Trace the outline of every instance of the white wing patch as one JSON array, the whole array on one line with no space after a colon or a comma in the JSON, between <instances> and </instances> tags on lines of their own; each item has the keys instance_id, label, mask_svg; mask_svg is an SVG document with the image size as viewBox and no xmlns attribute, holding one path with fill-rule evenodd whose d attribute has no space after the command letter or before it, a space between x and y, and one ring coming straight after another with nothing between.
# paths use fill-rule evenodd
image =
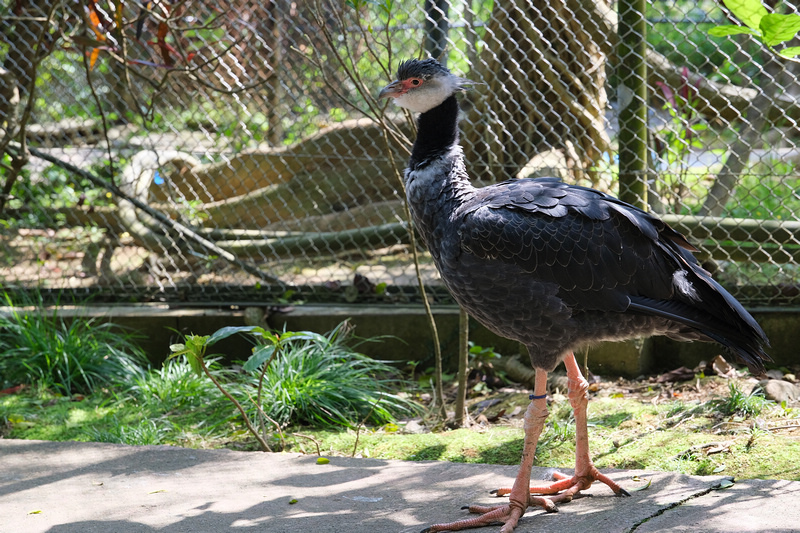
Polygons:
<instances>
[{"instance_id":1,"label":"white wing patch","mask_svg":"<svg viewBox=\"0 0 800 533\"><path fill-rule=\"evenodd\" d=\"M693 301L700 301L700 298L693 284L687 278L687 272L682 270L676 270L673 275L673 284L679 292Z\"/></svg>"}]
</instances>

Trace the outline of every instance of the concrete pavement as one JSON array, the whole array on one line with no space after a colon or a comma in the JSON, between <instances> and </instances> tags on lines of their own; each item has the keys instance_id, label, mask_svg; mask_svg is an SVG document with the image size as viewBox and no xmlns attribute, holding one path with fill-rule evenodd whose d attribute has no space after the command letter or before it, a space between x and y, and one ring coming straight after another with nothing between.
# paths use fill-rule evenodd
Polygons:
<instances>
[{"instance_id":1,"label":"concrete pavement","mask_svg":"<svg viewBox=\"0 0 800 533\"><path fill-rule=\"evenodd\" d=\"M328 532L359 533L376 532L417 533L427 525L467 516L459 507L471 503L496 503L504 501L487 494L491 489L510 485L517 471L515 466L457 464L441 462L412 462L331 457L329 464L316 464L316 456L188 449L163 446L138 447L110 444L0 439L0 533L114 533L258 531L271 533ZM558 514L531 509L520 522L517 533L616 532L800 532L800 482L742 479L726 489L723 476L701 477L662 472L616 471L608 474L629 490L645 486L643 479L651 480L648 489L632 492L632 498L617 498L604 486L597 484L588 492L592 496L561 505ZM535 467L532 477L545 478L549 470ZM499 531L499 526L475 531Z\"/></svg>"}]
</instances>

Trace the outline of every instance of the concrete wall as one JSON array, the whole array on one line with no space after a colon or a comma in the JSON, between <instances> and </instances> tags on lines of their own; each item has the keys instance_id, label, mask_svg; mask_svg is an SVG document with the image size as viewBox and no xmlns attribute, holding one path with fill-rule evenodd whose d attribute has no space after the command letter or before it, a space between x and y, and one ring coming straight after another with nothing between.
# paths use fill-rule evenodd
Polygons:
<instances>
[{"instance_id":1,"label":"concrete wall","mask_svg":"<svg viewBox=\"0 0 800 533\"><path fill-rule=\"evenodd\" d=\"M376 358L397 361L421 361L422 367L433 365L433 349L427 319L421 306L300 305L285 313L273 313L268 319L268 325L275 329L308 330L325 333L349 317L356 328L356 335L364 338L384 336L383 342L361 344L360 350ZM141 342L153 364L160 364L169 354L169 345L180 340L177 332L207 335L222 327L245 325L245 310L237 307L223 308L175 308L163 305L138 305L121 307L67 307L60 310L63 316L101 316L143 334ZM633 377L683 366L692 367L721 353L718 345L707 343L681 343L660 337L617 343L602 343L589 349L589 367L598 375ZM769 351L778 366L800 365L800 310L762 309L752 312L771 339L772 347ZM458 340L458 309L448 306L434 309L446 366L454 369ZM497 336L471 320L470 340L482 346L493 346L498 353L509 355L525 352L517 343ZM244 360L249 356L252 345L245 337L232 337L214 346L210 352L224 354L228 360Z\"/></svg>"}]
</instances>

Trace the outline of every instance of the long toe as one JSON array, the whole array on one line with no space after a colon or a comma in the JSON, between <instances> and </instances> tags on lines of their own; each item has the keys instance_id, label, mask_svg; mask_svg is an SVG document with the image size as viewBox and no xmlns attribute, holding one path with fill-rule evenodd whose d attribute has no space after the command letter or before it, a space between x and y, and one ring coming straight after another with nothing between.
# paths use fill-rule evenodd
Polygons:
<instances>
[{"instance_id":1,"label":"long toe","mask_svg":"<svg viewBox=\"0 0 800 533\"><path fill-rule=\"evenodd\" d=\"M514 509L519 510L518 508L512 508L510 504L505 505L488 507L486 506L470 506L466 508L471 512L479 514L481 516L474 517L453 522L433 525L423 530L421 533L430 533L446 531L457 531L466 529L482 527L494 524L501 523L508 524L513 519L512 531L522 512L518 512L517 518L513 518Z\"/></svg>"},{"instance_id":2,"label":"long toe","mask_svg":"<svg viewBox=\"0 0 800 533\"><path fill-rule=\"evenodd\" d=\"M557 472L553 474L554 481L537 483L530 486L530 495L543 495L549 497L540 499L549 500L559 503L568 501L573 497L579 495L580 491L588 489L596 480L605 484L618 496L630 496L630 493L605 475L593 468L588 473L581 476L570 476ZM508 488L500 488L490 492L497 496L507 496L512 490Z\"/></svg>"}]
</instances>

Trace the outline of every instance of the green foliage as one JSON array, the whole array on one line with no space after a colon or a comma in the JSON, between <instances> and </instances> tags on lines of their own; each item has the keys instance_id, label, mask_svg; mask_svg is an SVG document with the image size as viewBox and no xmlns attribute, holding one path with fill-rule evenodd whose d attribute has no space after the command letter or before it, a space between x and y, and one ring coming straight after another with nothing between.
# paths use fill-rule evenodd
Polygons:
<instances>
[{"instance_id":1,"label":"green foliage","mask_svg":"<svg viewBox=\"0 0 800 533\"><path fill-rule=\"evenodd\" d=\"M46 210L66 207L70 208L83 205L90 206L101 206L110 205L112 200L111 194L105 190L96 187L88 180L77 176L55 166L50 166L44 170L40 176L33 178L28 170L24 170L12 187L8 208L23 210L23 215L19 220L9 221L12 225L27 227L58 227L62 221L52 219ZM90 167L89 171L107 179L111 178L107 160L98 162ZM126 163L121 157L115 164L119 168ZM0 167L0 178L5 175L5 170Z\"/></svg>"},{"instance_id":2,"label":"green foliage","mask_svg":"<svg viewBox=\"0 0 800 533\"><path fill-rule=\"evenodd\" d=\"M280 424L292 423L322 426L354 426L361 422L376 425L392 422L397 414L415 412L413 403L389 391L400 386L396 370L384 362L375 360L356 351L350 344L352 340L352 328L344 321L326 335L307 332L260 333L264 343L255 348L253 355L244 365L245 371L249 371L251 385L255 388L270 357L273 363L265 369L263 387L266 393L262 407L271 418ZM274 357L276 347L280 352Z\"/></svg>"},{"instance_id":3,"label":"green foliage","mask_svg":"<svg viewBox=\"0 0 800 533\"><path fill-rule=\"evenodd\" d=\"M384 362L378 361L355 351L348 343L351 339L352 329L344 322L325 335L307 331L295 332L274 332L258 327L225 327L210 336L187 336L184 343L171 345L172 357L184 355L197 373L202 373L207 349L223 339L238 334L252 334L257 342L251 357L241 365L246 376L242 383L227 383L218 385L250 407L247 413L249 420L258 420L260 416L258 405L269 418L281 426L290 423L329 426L341 425L354 426L361 422L381 425L393 421L396 414L414 412L414 403L387 391L400 384L396 377L397 371Z\"/></svg>"},{"instance_id":4,"label":"green foliage","mask_svg":"<svg viewBox=\"0 0 800 533\"><path fill-rule=\"evenodd\" d=\"M763 392L759 389L754 389L750 394L746 394L734 383L729 383L729 397L717 401L717 405L723 415L727 416L738 415L746 417L751 417L758 416L768 406L772 404L770 401L765 399Z\"/></svg>"},{"instance_id":5,"label":"green foliage","mask_svg":"<svg viewBox=\"0 0 800 533\"><path fill-rule=\"evenodd\" d=\"M649 47L663 55L676 65L686 65L694 72L712 76L730 57L735 57L739 45L733 41L719 41L709 36L707 30L715 25L713 20L724 20L724 15L714 0L652 0L647 4L646 13L647 20L653 22L647 33L647 40ZM758 70L753 68L754 74Z\"/></svg>"},{"instance_id":6,"label":"green foliage","mask_svg":"<svg viewBox=\"0 0 800 533\"><path fill-rule=\"evenodd\" d=\"M704 148L698 137L707 127L697 110L698 98L697 87L690 82L688 69L684 67L681 76L682 81L680 87L672 88L662 82L655 82L661 91L665 102L664 109L670 114L671 122L656 134L656 152L661 163L662 179L656 181L660 197L671 203L674 211L679 212L689 186L689 175L688 158L693 148Z\"/></svg>"},{"instance_id":7,"label":"green foliage","mask_svg":"<svg viewBox=\"0 0 800 533\"><path fill-rule=\"evenodd\" d=\"M135 344L135 336L110 323L103 323L94 317L89 319L77 317L71 321L59 316L57 310L47 311L40 296L34 301L22 302L26 309L17 308L20 302L13 302L8 294L4 294L2 302L12 310L6 314L0 315L0 376L4 385L29 384L58 391L65 394L90 393L100 388L123 382L146 361L143 351Z\"/></svg>"},{"instance_id":8,"label":"green foliage","mask_svg":"<svg viewBox=\"0 0 800 533\"><path fill-rule=\"evenodd\" d=\"M793 163L776 160L766 160L757 162L745 171L742 175L726 212L727 216L766 219L793 219L800 210L800 198L797 194L800 182Z\"/></svg>"},{"instance_id":9,"label":"green foliage","mask_svg":"<svg viewBox=\"0 0 800 533\"><path fill-rule=\"evenodd\" d=\"M784 44L792 40L800 30L800 16L794 13L788 14L770 13L759 0L724 0L725 5L735 17L739 19L744 25L722 25L711 28L709 34L716 37L724 37L741 34L748 34L760 41L770 50L786 58L793 58L800 54L800 47L785 47L778 51L774 47Z\"/></svg>"},{"instance_id":10,"label":"green foliage","mask_svg":"<svg viewBox=\"0 0 800 533\"><path fill-rule=\"evenodd\" d=\"M155 420L151 419L143 419L136 425L120 423L116 422L109 427L97 428L90 429L87 433L91 441L96 442L117 443L131 445L155 445L162 444L169 434L172 425L168 420L162 419Z\"/></svg>"},{"instance_id":11,"label":"green foliage","mask_svg":"<svg viewBox=\"0 0 800 533\"><path fill-rule=\"evenodd\" d=\"M187 408L197 408L206 406L220 396L211 382L203 376L197 374L185 358L167 360L161 368L145 370L133 374L130 379L131 384L125 392L140 405L155 412L167 412ZM210 370L222 376L222 370L217 368L213 361L209 361Z\"/></svg>"}]
</instances>

